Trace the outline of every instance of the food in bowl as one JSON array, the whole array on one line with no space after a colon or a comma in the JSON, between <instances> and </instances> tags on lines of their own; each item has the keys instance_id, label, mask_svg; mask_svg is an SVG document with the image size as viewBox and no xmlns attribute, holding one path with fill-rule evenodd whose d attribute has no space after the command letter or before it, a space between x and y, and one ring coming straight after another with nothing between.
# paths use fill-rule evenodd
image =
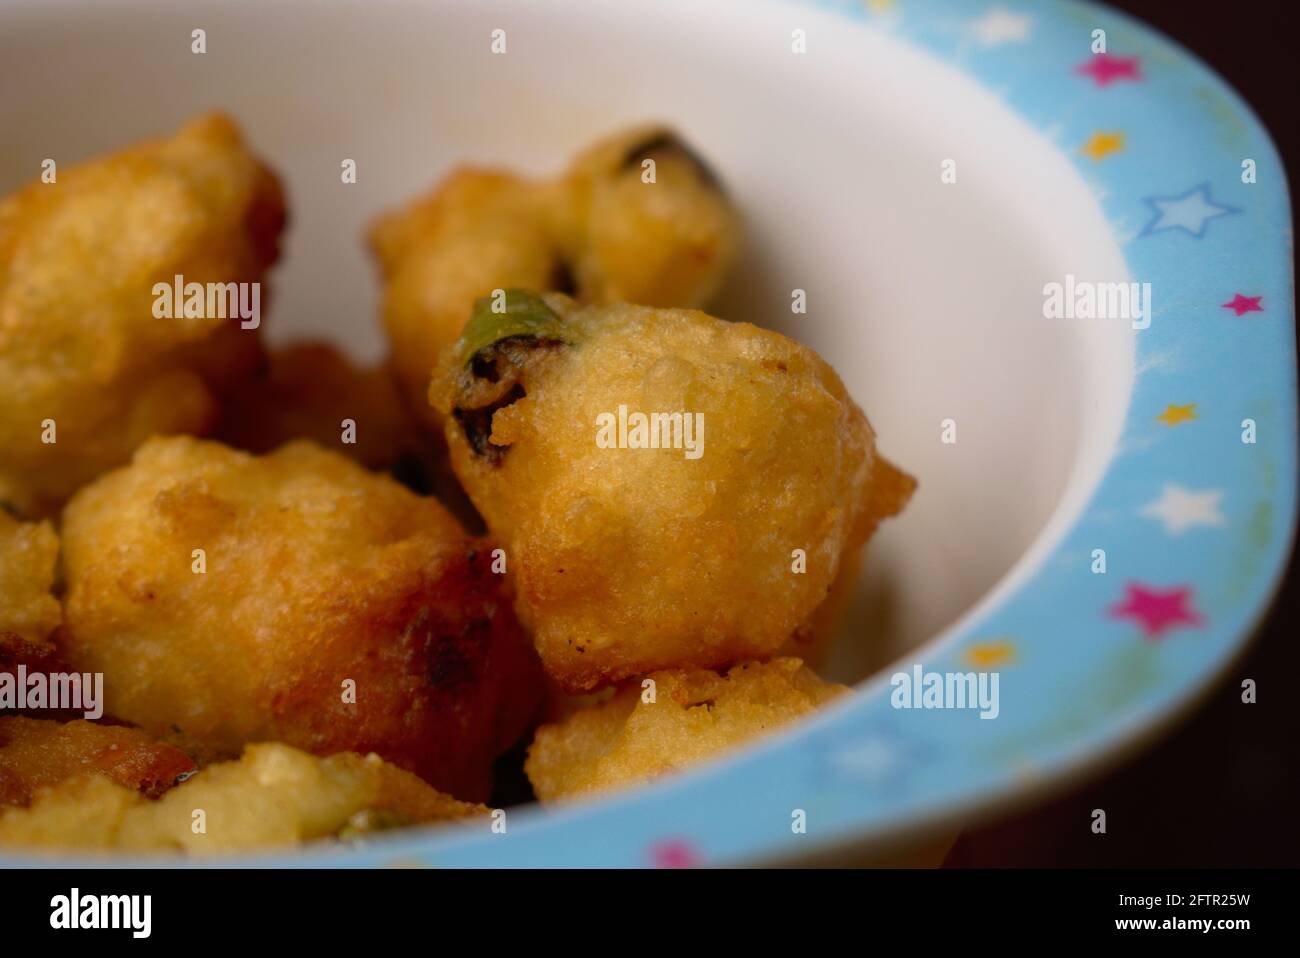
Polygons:
<instances>
[{"instance_id":1,"label":"food in bowl","mask_svg":"<svg viewBox=\"0 0 1300 958\"><path fill-rule=\"evenodd\" d=\"M386 278L382 319L392 347L387 365L361 368L323 343L264 350L256 324L205 308L157 309L183 277L207 285L259 283L274 259L285 210L278 183L225 117L204 117L177 134L32 185L0 206L1 365L28 433L41 402L58 411L56 443L23 438L0 453L0 571L0 844L213 854L314 840L361 840L382 829L451 821L485 821L503 772L526 773L544 803L645 782L729 750L844 695L796 656L828 633L843 583L879 522L904 508L916 482L876 451L874 431L832 368L813 351L777 333L700 313L725 278L740 240L739 219L717 176L679 136L660 126L622 132L586 150L554 181L461 169L425 199L380 220L370 235ZM93 713L24 694L29 681L75 675L102 692ZM445 457L468 498L461 517L414 485L404 463L437 470ZM64 294L76 269L92 276Z\"/></svg>"},{"instance_id":2,"label":"food in bowl","mask_svg":"<svg viewBox=\"0 0 1300 958\"><path fill-rule=\"evenodd\" d=\"M491 793L491 763L523 734L541 701L541 674L531 647L512 614L504 578L491 572L490 543L469 537L435 499L416 495L385 475L370 473L350 459L301 439L260 457L187 436L147 441L128 467L107 474L78 493L64 511L62 543L66 594L61 649L75 671L104 674L106 705L113 715L162 736L172 729L207 752L234 757L245 744L278 740L322 755L340 751L373 752L453 794L480 801Z\"/></svg>"},{"instance_id":3,"label":"food in bowl","mask_svg":"<svg viewBox=\"0 0 1300 958\"><path fill-rule=\"evenodd\" d=\"M875 451L873 430L830 366L810 350L777 333L691 311L627 305L579 306L563 295L506 290L499 314L488 297L479 301L462 340L444 355L430 393L444 418L453 469L513 564L517 607L549 674L570 692L582 692L664 668L715 668L775 653L808 625L830 591L846 555L856 554L880 521L902 509L913 482Z\"/></svg>"},{"instance_id":4,"label":"food in bowl","mask_svg":"<svg viewBox=\"0 0 1300 958\"><path fill-rule=\"evenodd\" d=\"M67 845L90 849L144 852L175 851L215 854L294 844L317 838L336 837L353 838L400 826L485 816L487 808L456 800L436 791L415 776L370 755L340 753L322 759L280 743L250 745L240 760L212 764L154 800L104 774L77 775L39 791L33 803L0 815L0 845L32 846Z\"/></svg>"},{"instance_id":5,"label":"food in bowl","mask_svg":"<svg viewBox=\"0 0 1300 958\"><path fill-rule=\"evenodd\" d=\"M171 136L142 143L113 155L57 171L53 182L36 181L0 202L0 487L0 500L27 516L53 515L75 490L104 471L127 462L133 450L152 434L203 431L215 421L222 393L231 389L255 367L260 357L260 303L244 317L206 309L194 310L154 292L182 282L220 291L214 304L229 306L228 284L243 284L255 292L278 253L278 238L284 223L284 198L276 176L247 148L237 127L226 117L215 115L197 119Z\"/></svg>"},{"instance_id":6,"label":"food in bowl","mask_svg":"<svg viewBox=\"0 0 1300 958\"><path fill-rule=\"evenodd\" d=\"M495 288L519 287L575 293L585 300L600 303L628 302L683 307L704 305L715 294L736 256L739 234L738 217L715 175L679 136L666 127L645 127L619 133L586 149L558 179L533 181L502 171L461 168L449 175L430 195L377 220L369 237L384 274L383 324L392 344L394 367L414 408L436 424L435 410L425 402L429 377L440 353L458 339L476 299Z\"/></svg>"},{"instance_id":7,"label":"food in bowl","mask_svg":"<svg viewBox=\"0 0 1300 958\"><path fill-rule=\"evenodd\" d=\"M537 729L524 769L539 799L546 802L645 783L707 759L809 713L849 691L845 686L824 681L797 658L778 658L765 662L741 663L723 674L707 669L668 669L626 684L606 700L572 712L562 720Z\"/></svg>"}]
</instances>

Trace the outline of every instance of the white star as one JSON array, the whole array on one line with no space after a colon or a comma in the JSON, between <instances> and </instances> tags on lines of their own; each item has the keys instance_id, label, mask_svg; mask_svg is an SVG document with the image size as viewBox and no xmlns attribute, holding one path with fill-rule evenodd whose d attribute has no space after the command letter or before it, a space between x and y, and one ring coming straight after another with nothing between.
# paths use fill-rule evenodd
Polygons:
<instances>
[{"instance_id":1,"label":"white star","mask_svg":"<svg viewBox=\"0 0 1300 958\"><path fill-rule=\"evenodd\" d=\"M1199 491L1190 490L1174 484L1165 484L1160 498L1143 507L1140 514L1144 517L1161 520L1168 534L1179 535L1188 529L1197 526L1222 527L1227 523L1219 508L1224 494L1222 490L1214 489Z\"/></svg>"},{"instance_id":2,"label":"white star","mask_svg":"<svg viewBox=\"0 0 1300 958\"><path fill-rule=\"evenodd\" d=\"M1009 42L1023 42L1028 38L1031 21L1028 17L1016 14L999 7L993 7L979 19L971 21L967 27L983 47L989 48Z\"/></svg>"},{"instance_id":3,"label":"white star","mask_svg":"<svg viewBox=\"0 0 1300 958\"><path fill-rule=\"evenodd\" d=\"M868 780L877 780L887 777L898 766L898 754L890 742L880 736L873 736L864 740L836 750L830 757L831 764L843 774Z\"/></svg>"},{"instance_id":4,"label":"white star","mask_svg":"<svg viewBox=\"0 0 1300 958\"><path fill-rule=\"evenodd\" d=\"M1142 236L1169 229L1181 229L1199 238L1204 234L1206 222L1222 215L1241 212L1237 209L1215 203L1210 196L1208 185L1203 184L1178 197L1147 197L1143 200L1157 213L1142 231Z\"/></svg>"}]
</instances>

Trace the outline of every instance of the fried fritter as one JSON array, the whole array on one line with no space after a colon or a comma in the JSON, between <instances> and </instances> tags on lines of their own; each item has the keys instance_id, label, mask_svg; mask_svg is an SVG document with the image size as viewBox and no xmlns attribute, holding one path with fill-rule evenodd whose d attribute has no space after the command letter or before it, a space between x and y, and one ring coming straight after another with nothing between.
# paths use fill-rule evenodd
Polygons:
<instances>
[{"instance_id":1,"label":"fried fritter","mask_svg":"<svg viewBox=\"0 0 1300 958\"><path fill-rule=\"evenodd\" d=\"M49 522L22 523L0 509L0 634L8 633L32 643L42 643L61 622L61 609L58 601L51 593L54 582L60 542Z\"/></svg>"},{"instance_id":2,"label":"fried fritter","mask_svg":"<svg viewBox=\"0 0 1300 958\"><path fill-rule=\"evenodd\" d=\"M0 632L0 716L15 715L29 715L35 718L65 721L82 718L89 714L90 703L79 699L75 692L87 689L85 676L75 678L79 686L72 686L71 671L54 642L47 640L33 641L11 632ZM61 693L66 692L70 697L66 700Z\"/></svg>"},{"instance_id":3,"label":"fried fritter","mask_svg":"<svg viewBox=\"0 0 1300 958\"><path fill-rule=\"evenodd\" d=\"M49 522L23 523L0 510L0 674L16 688L20 676L68 671L51 637L62 621L61 605L53 593L60 541ZM45 710L44 717L72 718L79 713ZM20 711L10 702L0 702L0 716Z\"/></svg>"},{"instance_id":4,"label":"fried fritter","mask_svg":"<svg viewBox=\"0 0 1300 958\"><path fill-rule=\"evenodd\" d=\"M560 290L594 302L633 301L666 306L699 306L714 294L735 258L739 234L737 218L717 179L671 129L647 127L622 132L586 150L563 175L553 180L529 181L505 172L464 168L451 173L431 194L375 222L370 239L385 279L383 320L392 348L393 361L412 407L436 425L438 420L424 398L439 353L458 338L474 301L498 288L517 287ZM643 181L645 160L654 160L654 182Z\"/></svg>"},{"instance_id":5,"label":"fried fritter","mask_svg":"<svg viewBox=\"0 0 1300 958\"><path fill-rule=\"evenodd\" d=\"M739 248L739 221L718 177L682 138L667 128L650 126L623 131L592 146L578 156L556 186L548 211L551 227L580 298L598 304L630 302L651 306L687 308L706 305L719 290Z\"/></svg>"},{"instance_id":6,"label":"fried fritter","mask_svg":"<svg viewBox=\"0 0 1300 958\"><path fill-rule=\"evenodd\" d=\"M20 717L0 718L0 805L28 805L37 791L85 775L96 775L155 799L194 771L195 763L182 750L154 741L141 730L80 720L64 723Z\"/></svg>"},{"instance_id":7,"label":"fried fritter","mask_svg":"<svg viewBox=\"0 0 1300 958\"><path fill-rule=\"evenodd\" d=\"M484 807L460 802L429 787L414 776L371 755L342 753L321 759L281 744L248 745L241 760L210 766L153 802L103 777L80 777L41 792L29 808L11 810L0 816L0 845L91 848L139 851L182 851L192 854L233 852L336 836L348 838L399 825L459 819L487 814Z\"/></svg>"},{"instance_id":8,"label":"fried fritter","mask_svg":"<svg viewBox=\"0 0 1300 958\"><path fill-rule=\"evenodd\" d=\"M359 368L326 342L302 342L271 352L266 364L252 380L224 403L214 438L240 449L262 455L294 439L311 439L325 447L345 454L371 469L388 470L408 458L429 458L428 443L412 414L407 410L391 372L385 367Z\"/></svg>"},{"instance_id":9,"label":"fried fritter","mask_svg":"<svg viewBox=\"0 0 1300 958\"><path fill-rule=\"evenodd\" d=\"M381 264L385 282L382 315L395 367L411 408L428 421L435 421L425 399L429 378L440 351L457 339L475 299L504 284L546 288L555 285L560 262L547 235L540 194L531 185L508 174L465 169L453 173L433 195L379 221L371 231L371 244Z\"/></svg>"},{"instance_id":10,"label":"fried fritter","mask_svg":"<svg viewBox=\"0 0 1300 958\"><path fill-rule=\"evenodd\" d=\"M438 503L305 440L260 458L210 442L174 436L146 442L129 465L81 490L64 512L65 625L61 644L75 669L104 673L106 711L161 736L170 733L234 755L245 742L280 741L314 752L371 751L461 798L486 798L493 758L518 740L541 699L541 670L512 613L504 576L492 572L491 544L469 538Z\"/></svg>"},{"instance_id":11,"label":"fried fritter","mask_svg":"<svg viewBox=\"0 0 1300 958\"><path fill-rule=\"evenodd\" d=\"M23 674L43 673L47 676L52 673L66 673L70 670L55 644L48 640L32 640L12 632L0 631L0 675L8 674L15 687L17 677ZM84 714L75 710L62 711L45 708L35 710L40 717L74 718ZM20 714L24 711L5 703L0 709L0 715L13 713Z\"/></svg>"},{"instance_id":12,"label":"fried fritter","mask_svg":"<svg viewBox=\"0 0 1300 958\"><path fill-rule=\"evenodd\" d=\"M531 629L546 669L567 691L585 691L664 667L720 668L747 659L768 657L813 620L843 565L868 539L880 520L901 510L915 483L875 452L873 430L831 367L810 350L769 330L721 321L699 312L630 306L578 307L565 297L511 291L502 315L482 299L458 346L445 352L430 397L447 418L446 435L454 468L493 535L505 542L521 620Z\"/></svg>"},{"instance_id":13,"label":"fried fritter","mask_svg":"<svg viewBox=\"0 0 1300 958\"><path fill-rule=\"evenodd\" d=\"M712 671L672 669L650 674L645 682L627 684L609 701L575 712L557 724L539 727L524 767L539 799L548 801L639 784L705 760L807 714L849 690L844 686L825 682L794 658L779 658L766 663L746 663L734 667L724 676Z\"/></svg>"},{"instance_id":14,"label":"fried fritter","mask_svg":"<svg viewBox=\"0 0 1300 958\"><path fill-rule=\"evenodd\" d=\"M276 178L247 150L234 123L217 114L191 123L169 138L146 142L111 156L59 169L53 183L36 182L0 201L0 499L28 515L50 514L77 488L105 470L127 462L133 449L152 434L198 432L210 425L216 413L216 393L248 373L261 353L257 329L241 329L239 319L154 316L154 285L181 275L186 283L258 282L276 257L284 202Z\"/></svg>"}]
</instances>

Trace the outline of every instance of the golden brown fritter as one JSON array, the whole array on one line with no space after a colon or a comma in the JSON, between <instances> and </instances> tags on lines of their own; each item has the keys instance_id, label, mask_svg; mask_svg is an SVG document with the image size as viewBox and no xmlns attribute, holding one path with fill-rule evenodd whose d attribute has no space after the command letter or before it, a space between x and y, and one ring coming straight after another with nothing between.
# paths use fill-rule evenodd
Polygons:
<instances>
[{"instance_id":1,"label":"golden brown fritter","mask_svg":"<svg viewBox=\"0 0 1300 958\"><path fill-rule=\"evenodd\" d=\"M329 449L348 455L370 469L387 470L409 457L431 459L427 438L403 402L391 370L384 367L362 368L353 364L333 346L322 342L302 342L272 352L258 374L225 402L213 437L234 447L262 455L294 439L310 439Z\"/></svg>"},{"instance_id":2,"label":"golden brown fritter","mask_svg":"<svg viewBox=\"0 0 1300 958\"><path fill-rule=\"evenodd\" d=\"M146 442L129 465L82 489L64 511L65 624L61 645L75 669L104 673L106 711L161 736L170 733L234 755L245 742L282 741L321 755L342 751L373 752L459 797L481 799L489 793L491 761L521 736L540 701L540 668L510 609L504 576L492 573L491 545L468 537L435 500L416 496L386 476L371 474L346 457L299 440L261 458L183 436Z\"/></svg>"},{"instance_id":3,"label":"golden brown fritter","mask_svg":"<svg viewBox=\"0 0 1300 958\"><path fill-rule=\"evenodd\" d=\"M117 154L58 170L55 183L36 182L0 201L0 499L27 514L48 514L82 484L128 460L133 449L152 434L201 431L213 422L218 391L247 373L260 353L257 329L240 329L238 318L156 318L154 285L181 275L186 282L256 282L275 259L284 203L275 177L247 150L234 123L216 114L191 123L169 138L145 142Z\"/></svg>"},{"instance_id":4,"label":"golden brown fritter","mask_svg":"<svg viewBox=\"0 0 1300 958\"><path fill-rule=\"evenodd\" d=\"M807 714L849 690L845 686L824 682L795 658L779 658L766 663L746 663L734 667L724 676L712 671L673 669L651 673L645 681L629 683L608 701L572 714L559 723L539 728L527 758L525 769L539 799L547 801L639 784L705 760Z\"/></svg>"},{"instance_id":5,"label":"golden brown fritter","mask_svg":"<svg viewBox=\"0 0 1300 958\"><path fill-rule=\"evenodd\" d=\"M281 744L248 745L241 760L210 766L153 802L102 777L80 777L41 792L29 809L13 809L0 816L0 845L214 854L293 844L308 840L335 836L349 838L400 825L470 818L487 813L482 806L463 803L437 792L411 774L381 761L376 755L339 754L321 759Z\"/></svg>"},{"instance_id":6,"label":"golden brown fritter","mask_svg":"<svg viewBox=\"0 0 1300 958\"><path fill-rule=\"evenodd\" d=\"M706 305L717 292L740 246L738 217L715 174L681 137L668 128L648 126L620 132L597 143L580 154L552 189L553 197L547 209L561 255L581 299L600 304L628 302L652 306L686 308Z\"/></svg>"},{"instance_id":7,"label":"golden brown fritter","mask_svg":"<svg viewBox=\"0 0 1300 958\"><path fill-rule=\"evenodd\" d=\"M391 356L411 408L427 420L432 414L424 400L431 372L441 350L457 339L475 299L504 284L550 288L559 267L555 249L547 238L540 193L527 183L508 174L465 169L453 173L431 196L377 222L371 232L371 244L379 260L385 280L382 316L391 349Z\"/></svg>"},{"instance_id":8,"label":"golden brown fritter","mask_svg":"<svg viewBox=\"0 0 1300 958\"><path fill-rule=\"evenodd\" d=\"M61 621L61 607L51 593L54 582L60 542L49 522L22 523L0 509L0 634L9 633L33 643L44 642Z\"/></svg>"},{"instance_id":9,"label":"golden brown fritter","mask_svg":"<svg viewBox=\"0 0 1300 958\"><path fill-rule=\"evenodd\" d=\"M194 762L180 749L154 741L142 730L78 720L64 723L20 717L0 718L0 805L28 805L39 789L51 787L70 779L94 774L153 799L159 796L196 770Z\"/></svg>"},{"instance_id":10,"label":"golden brown fritter","mask_svg":"<svg viewBox=\"0 0 1300 958\"><path fill-rule=\"evenodd\" d=\"M465 168L453 172L431 194L375 222L370 239L385 278L383 320L392 348L393 361L412 407L436 425L437 417L425 401L429 378L440 352L458 338L475 300L497 289L516 287L560 290L596 302L633 301L662 306L699 306L714 294L735 258L740 233L736 215L715 177L673 131L662 127L644 127L622 132L584 151L564 174L551 181L531 181L500 171ZM643 182L645 160L654 160L654 182Z\"/></svg>"},{"instance_id":11,"label":"golden brown fritter","mask_svg":"<svg viewBox=\"0 0 1300 958\"><path fill-rule=\"evenodd\" d=\"M31 640L12 632L0 631L0 675L7 674L13 679L22 674L20 667L29 675L38 672L46 674L68 672L69 668L54 642L47 640ZM54 713L47 710L35 710L39 717L54 717L71 718L81 716L81 712ZM5 706L0 709L0 715L25 711Z\"/></svg>"},{"instance_id":12,"label":"golden brown fritter","mask_svg":"<svg viewBox=\"0 0 1300 958\"><path fill-rule=\"evenodd\" d=\"M578 307L565 297L510 291L504 315L482 300L461 341L444 355L430 397L448 419L446 433L454 468L492 533L505 544L521 619L532 632L547 671L569 691L585 691L663 667L720 668L742 660L768 657L813 620L845 561L869 538L880 520L901 510L915 483L875 452L873 430L832 369L812 351L771 331L715 319L699 312L630 306Z\"/></svg>"},{"instance_id":13,"label":"golden brown fritter","mask_svg":"<svg viewBox=\"0 0 1300 958\"><path fill-rule=\"evenodd\" d=\"M57 692L67 689L72 692L70 669L55 643L49 640L34 641L11 632L0 632L0 716L29 715L34 718L65 721L84 718L90 703L75 700L65 701ZM85 689L85 677L77 679Z\"/></svg>"},{"instance_id":14,"label":"golden brown fritter","mask_svg":"<svg viewBox=\"0 0 1300 958\"><path fill-rule=\"evenodd\" d=\"M66 672L67 668L51 638L63 618L60 604L53 594L60 541L49 522L23 523L0 510L0 675L16 689L20 676ZM73 718L81 713L43 709L35 712L43 717ZM12 701L0 702L0 715L19 712Z\"/></svg>"}]
</instances>

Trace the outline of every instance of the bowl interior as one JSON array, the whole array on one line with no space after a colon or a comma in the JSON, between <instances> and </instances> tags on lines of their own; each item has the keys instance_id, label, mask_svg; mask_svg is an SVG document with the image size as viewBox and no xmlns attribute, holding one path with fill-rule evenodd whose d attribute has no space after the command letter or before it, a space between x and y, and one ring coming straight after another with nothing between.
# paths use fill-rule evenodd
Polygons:
<instances>
[{"instance_id":1,"label":"bowl interior","mask_svg":"<svg viewBox=\"0 0 1300 958\"><path fill-rule=\"evenodd\" d=\"M886 526L871 550L830 672L839 679L858 680L1019 582L1079 511L1116 445L1133 378L1133 334L1126 322L1043 319L1043 284L1075 276L1113 282L1130 278L1118 246L1089 188L1058 147L953 68L888 36L804 6L745 2L625 4L572 0L561 5L462 0L352 4L203 0L181 6L132 0L108 7L62 1L8 4L2 16L0 51L10 95L0 98L0 188L8 190L36 175L45 156L69 162L166 130L204 109L228 109L287 181L293 219L267 328L274 341L328 336L367 360L384 354L376 320L377 284L361 236L373 215L426 189L456 163L501 164L538 173L554 172L579 145L621 124L659 118L676 124L719 171L747 216L748 252L715 313L780 329L817 349L834 364L874 424L882 451L920 478L920 492L903 518ZM190 53L191 30L206 30L207 53ZM357 162L357 184L339 181L344 158ZM792 290L806 290L807 314L791 313ZM489 49L495 29L506 31L506 54ZM791 52L795 29L805 30L808 53ZM941 441L947 419L955 420L956 443ZM941 179L946 160L955 161L956 183Z\"/></svg>"}]
</instances>

